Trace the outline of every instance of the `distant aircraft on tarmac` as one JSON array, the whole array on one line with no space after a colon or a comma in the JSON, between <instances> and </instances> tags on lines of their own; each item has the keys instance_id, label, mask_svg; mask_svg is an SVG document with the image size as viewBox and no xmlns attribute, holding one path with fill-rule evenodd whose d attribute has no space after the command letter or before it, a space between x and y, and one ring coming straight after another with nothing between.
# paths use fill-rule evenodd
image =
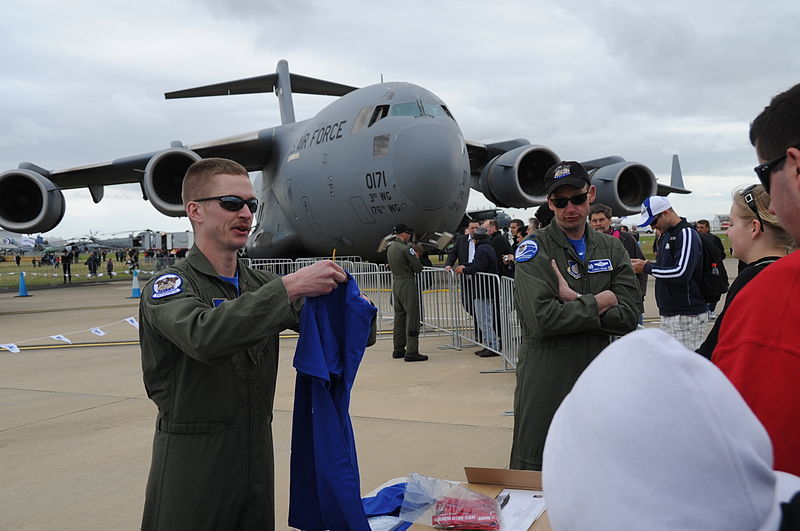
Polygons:
<instances>
[{"instance_id":1,"label":"distant aircraft on tarmac","mask_svg":"<svg viewBox=\"0 0 800 531\"><path fill-rule=\"evenodd\" d=\"M277 94L282 124L239 136L186 146L177 140L167 149L119 158L109 162L53 171L23 161L17 169L0 173L0 226L19 233L46 232L58 225L66 211L62 189L88 187L95 203L102 199L105 184L139 183L145 199L166 216L184 216L180 186L187 167L200 158L223 157L234 159L250 171L262 173L254 181L259 204L246 252L251 257L328 256L335 247L338 254L378 259L377 245L397 222L413 227L420 241L445 245L465 214L470 188L480 191L497 206L525 208L546 202L542 180L547 169L561 159L553 150L519 139L490 144L465 141L455 118L445 103L430 91L410 83L390 82L359 88L290 73L286 60L278 62L276 73L167 93L166 99L271 92ZM638 212L644 199L661 189L649 167L614 156L586 162L598 191L598 200L611 207L616 216ZM311 119L295 122L292 92L340 96Z\"/></svg>"}]
</instances>

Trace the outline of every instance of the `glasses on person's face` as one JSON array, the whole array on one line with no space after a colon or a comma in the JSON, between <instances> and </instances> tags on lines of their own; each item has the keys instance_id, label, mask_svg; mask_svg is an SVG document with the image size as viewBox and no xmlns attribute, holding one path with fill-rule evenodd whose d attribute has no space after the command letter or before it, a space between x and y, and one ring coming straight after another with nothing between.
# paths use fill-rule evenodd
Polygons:
<instances>
[{"instance_id":1,"label":"glasses on person's face","mask_svg":"<svg viewBox=\"0 0 800 531\"><path fill-rule=\"evenodd\" d=\"M550 200L556 208L562 209L566 207L569 201L570 202L575 205L580 205L586 202L588 196L588 192L583 192L585 193L578 194L568 198L562 197L554 198L550 198Z\"/></svg>"},{"instance_id":2,"label":"glasses on person's face","mask_svg":"<svg viewBox=\"0 0 800 531\"><path fill-rule=\"evenodd\" d=\"M247 199L243 199L237 196L231 195L224 196L219 196L202 198L193 200L193 201L198 202L217 200L223 209L233 212L238 212L246 205L251 213L255 213L258 207L258 199L254 198Z\"/></svg>"},{"instance_id":3,"label":"glasses on person's face","mask_svg":"<svg viewBox=\"0 0 800 531\"><path fill-rule=\"evenodd\" d=\"M787 155L785 150L783 154L771 160L759 165L754 168L754 171L758 177L766 192L768 195L770 192L770 178L775 167L786 159ZM800 144L791 147L800 149Z\"/></svg>"},{"instance_id":4,"label":"glasses on person's face","mask_svg":"<svg viewBox=\"0 0 800 531\"><path fill-rule=\"evenodd\" d=\"M742 191L740 195L750 209L755 215L759 223L760 228L763 233L764 230L764 224L760 216L753 192L754 188L758 185L751 185Z\"/></svg>"},{"instance_id":5,"label":"glasses on person's face","mask_svg":"<svg viewBox=\"0 0 800 531\"><path fill-rule=\"evenodd\" d=\"M651 227L655 227L658 222L658 221L663 214L664 213L659 213L654 217L650 224Z\"/></svg>"}]
</instances>

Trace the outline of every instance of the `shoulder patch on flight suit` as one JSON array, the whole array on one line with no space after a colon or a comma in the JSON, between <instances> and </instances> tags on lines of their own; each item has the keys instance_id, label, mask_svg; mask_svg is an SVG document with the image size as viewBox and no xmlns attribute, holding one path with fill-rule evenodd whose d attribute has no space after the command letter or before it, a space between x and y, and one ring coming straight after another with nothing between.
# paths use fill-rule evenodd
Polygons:
<instances>
[{"instance_id":1,"label":"shoulder patch on flight suit","mask_svg":"<svg viewBox=\"0 0 800 531\"><path fill-rule=\"evenodd\" d=\"M519 244L515 253L515 262L519 263L526 262L535 257L539 250L539 246L537 242L533 240L525 240Z\"/></svg>"},{"instance_id":2,"label":"shoulder patch on flight suit","mask_svg":"<svg viewBox=\"0 0 800 531\"><path fill-rule=\"evenodd\" d=\"M613 265L610 259L599 259L595 260L590 260L588 264L588 273L595 273L613 270Z\"/></svg>"},{"instance_id":3,"label":"shoulder patch on flight suit","mask_svg":"<svg viewBox=\"0 0 800 531\"><path fill-rule=\"evenodd\" d=\"M581 279L581 274L577 262L572 260L568 260L568 266L567 271L569 275L576 279Z\"/></svg>"},{"instance_id":4,"label":"shoulder patch on flight suit","mask_svg":"<svg viewBox=\"0 0 800 531\"><path fill-rule=\"evenodd\" d=\"M183 281L181 277L175 274L163 274L154 281L152 298L160 298L176 294L183 291L183 286L182 288Z\"/></svg>"},{"instance_id":5,"label":"shoulder patch on flight suit","mask_svg":"<svg viewBox=\"0 0 800 531\"><path fill-rule=\"evenodd\" d=\"M416 256L416 253L414 249L413 248L409 248L409 254L413 255L411 256Z\"/></svg>"}]
</instances>

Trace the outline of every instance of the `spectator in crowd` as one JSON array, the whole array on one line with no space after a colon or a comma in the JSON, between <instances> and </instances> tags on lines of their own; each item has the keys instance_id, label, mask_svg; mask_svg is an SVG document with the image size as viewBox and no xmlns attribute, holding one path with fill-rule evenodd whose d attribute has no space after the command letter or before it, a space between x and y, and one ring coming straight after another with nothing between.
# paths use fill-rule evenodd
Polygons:
<instances>
[{"instance_id":1,"label":"spectator in crowd","mask_svg":"<svg viewBox=\"0 0 800 531\"><path fill-rule=\"evenodd\" d=\"M498 295L493 283L488 281L478 282L473 292L473 305L478 326L481 332L482 341L488 346L475 354L482 357L498 356L499 345L498 336L496 332L496 322L495 305ZM496 254L488 238L488 230L484 227L477 227L472 234L475 241L475 259L469 264L456 266L456 274L465 274L474 275L478 273L497 274L498 270L498 262Z\"/></svg>"},{"instance_id":2,"label":"spectator in crowd","mask_svg":"<svg viewBox=\"0 0 800 531\"><path fill-rule=\"evenodd\" d=\"M537 229L543 228L550 224L553 218L554 214L550 208L548 201L538 207L533 217L538 221L538 225Z\"/></svg>"},{"instance_id":3,"label":"spectator in crowd","mask_svg":"<svg viewBox=\"0 0 800 531\"><path fill-rule=\"evenodd\" d=\"M710 224L709 220L701 219L696 222L696 229L702 238L709 238L717 252L723 259L717 264L717 268L726 285L728 284L728 275L724 264L724 258L727 254L720 238L711 232ZM715 301L708 302L708 316L709 320L715 320L717 316L715 311L719 298Z\"/></svg>"},{"instance_id":4,"label":"spectator in crowd","mask_svg":"<svg viewBox=\"0 0 800 531\"><path fill-rule=\"evenodd\" d=\"M500 230L496 219L488 219L481 225L486 229L488 236L488 240L495 252L497 258L498 270L498 274L505 276L511 276L505 261L503 257L511 253L511 246L508 240Z\"/></svg>"},{"instance_id":5,"label":"spectator in crowd","mask_svg":"<svg viewBox=\"0 0 800 531\"><path fill-rule=\"evenodd\" d=\"M466 266L474 260L476 246L473 238L474 230L480 226L480 222L476 220L470 220L465 230L463 235L458 236L455 243L448 254L444 269L450 271L456 263ZM474 279L472 275L464 274L457 277L459 282L460 287L459 291L462 305L468 314L472 317L473 323L473 331L479 339L479 328L474 313L473 301L474 297Z\"/></svg>"},{"instance_id":6,"label":"spectator in crowd","mask_svg":"<svg viewBox=\"0 0 800 531\"><path fill-rule=\"evenodd\" d=\"M774 449L776 469L800 475L800 361L800 329L797 325L797 317L800 313L800 253L794 252L770 265L740 291L727 310L712 360L729 378L769 433ZM754 169L766 192L770 195L770 210L795 242L800 242L800 83L773 98L771 102L751 124L750 137L760 164Z\"/></svg>"},{"instance_id":7,"label":"spectator in crowd","mask_svg":"<svg viewBox=\"0 0 800 531\"><path fill-rule=\"evenodd\" d=\"M728 380L710 364L659 330L649 329L630 334L606 348L583 373L554 416L544 450L543 486L547 501L547 512L553 531L578 530L604 531L633 530L772 531L798 529L791 521L800 509L800 477L774 470L768 434ZM790 508L781 505L793 499Z\"/></svg>"},{"instance_id":8,"label":"spectator in crowd","mask_svg":"<svg viewBox=\"0 0 800 531\"><path fill-rule=\"evenodd\" d=\"M62 253L61 258L61 262L63 274L63 283L71 283L71 273L72 253L65 249Z\"/></svg>"},{"instance_id":9,"label":"spectator in crowd","mask_svg":"<svg viewBox=\"0 0 800 531\"><path fill-rule=\"evenodd\" d=\"M747 264L731 285L727 294L724 307L708 336L697 352L710 359L716 345L725 314L738 292L750 281L768 266L794 249L794 242L784 229L774 213L769 211L769 197L764 190L762 185L758 184L734 192L730 215L731 222L727 232L735 256Z\"/></svg>"},{"instance_id":10,"label":"spectator in crowd","mask_svg":"<svg viewBox=\"0 0 800 531\"><path fill-rule=\"evenodd\" d=\"M682 218L675 212L667 198L660 196L653 196L646 199L642 207L642 213L637 225L641 227L650 226L662 232L659 242L656 263L639 259L632 259L633 268L637 274L642 272L653 275L656 279L656 299L661 319L661 329L674 337L692 351L697 349L705 338L708 319L708 306L701 293L697 279L702 267L702 248L699 234Z\"/></svg>"}]
</instances>

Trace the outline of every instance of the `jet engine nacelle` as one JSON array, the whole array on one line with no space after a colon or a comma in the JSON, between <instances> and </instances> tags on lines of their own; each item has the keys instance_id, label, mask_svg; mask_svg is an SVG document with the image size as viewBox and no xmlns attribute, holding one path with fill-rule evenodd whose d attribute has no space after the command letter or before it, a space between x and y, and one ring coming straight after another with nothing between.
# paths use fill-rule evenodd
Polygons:
<instances>
[{"instance_id":1,"label":"jet engine nacelle","mask_svg":"<svg viewBox=\"0 0 800 531\"><path fill-rule=\"evenodd\" d=\"M596 201L610 207L616 216L623 216L640 212L641 206L646 198L656 194L657 184L655 176L649 168L639 163L628 161L622 161L600 167L589 172L592 178L592 183L597 189Z\"/></svg>"},{"instance_id":2,"label":"jet engine nacelle","mask_svg":"<svg viewBox=\"0 0 800 531\"><path fill-rule=\"evenodd\" d=\"M547 170L561 159L550 149L542 146L534 145L524 145L501 154L497 156L486 164L480 176L480 191L491 201L498 206L525 208L537 205L546 201L544 186L544 177Z\"/></svg>"},{"instance_id":3,"label":"jet engine nacelle","mask_svg":"<svg viewBox=\"0 0 800 531\"><path fill-rule=\"evenodd\" d=\"M29 169L7 170L0 174L0 226L9 231L23 233L47 232L53 229L63 218L65 211L65 201L61 190L45 176Z\"/></svg>"},{"instance_id":4,"label":"jet engine nacelle","mask_svg":"<svg viewBox=\"0 0 800 531\"><path fill-rule=\"evenodd\" d=\"M146 166L143 181L143 187L145 194L154 207L163 214L172 217L186 216L181 196L182 181L189 166L202 158L196 152L183 148L171 148L158 153L149 160Z\"/></svg>"}]
</instances>

